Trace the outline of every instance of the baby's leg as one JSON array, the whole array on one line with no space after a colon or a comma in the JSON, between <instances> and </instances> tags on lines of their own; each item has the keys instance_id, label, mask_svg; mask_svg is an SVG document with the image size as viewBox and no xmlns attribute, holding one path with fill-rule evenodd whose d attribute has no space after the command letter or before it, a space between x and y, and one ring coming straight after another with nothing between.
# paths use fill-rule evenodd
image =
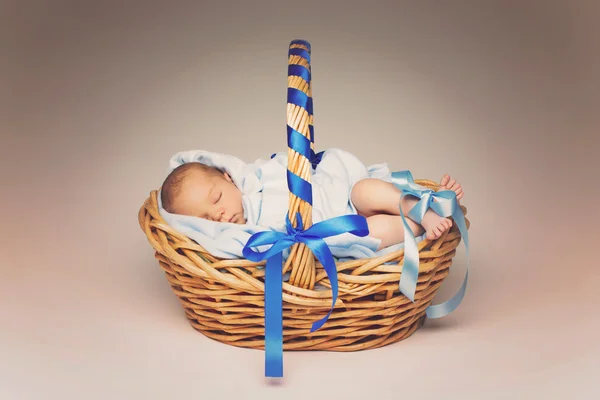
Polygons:
<instances>
[{"instance_id":1,"label":"baby's leg","mask_svg":"<svg viewBox=\"0 0 600 400\"><path fill-rule=\"evenodd\" d=\"M382 241L377 250L380 250L389 246L404 242L405 236L404 228L401 217L397 215L376 214L366 218L369 229L369 236L377 238ZM407 222L412 231L415 236L420 236L424 231L422 227L407 217Z\"/></svg>"},{"instance_id":2,"label":"baby's leg","mask_svg":"<svg viewBox=\"0 0 600 400\"><path fill-rule=\"evenodd\" d=\"M400 215L399 208L402 192L396 186L388 182L373 178L367 178L361 180L354 185L351 194L351 199L359 214L363 215L367 217L378 214ZM407 210L403 207L403 212L407 215Z\"/></svg>"},{"instance_id":3,"label":"baby's leg","mask_svg":"<svg viewBox=\"0 0 600 400\"><path fill-rule=\"evenodd\" d=\"M359 215L370 217L379 214L400 215L399 205L402 207L402 211L407 218L410 211L420 199L413 196L404 196L400 202L402 191L390 182L383 181L379 179L370 178L366 178L355 184L352 190L351 199ZM426 232L426 238L432 240L441 236L443 232L450 228L453 223L447 218L441 217L429 208L422 220L422 225ZM399 227L402 228L401 222Z\"/></svg>"}]
</instances>

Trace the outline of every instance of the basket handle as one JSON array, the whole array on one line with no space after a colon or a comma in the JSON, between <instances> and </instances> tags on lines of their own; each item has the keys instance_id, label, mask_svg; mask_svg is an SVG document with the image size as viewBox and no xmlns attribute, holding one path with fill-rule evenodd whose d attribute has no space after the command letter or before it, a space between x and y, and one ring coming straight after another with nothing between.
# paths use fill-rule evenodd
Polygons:
<instances>
[{"instance_id":1,"label":"basket handle","mask_svg":"<svg viewBox=\"0 0 600 400\"><path fill-rule=\"evenodd\" d=\"M289 198L288 217L293 227L298 227L297 212L301 215L303 229L308 229L312 224L312 211L311 158L314 153L314 144L310 57L311 47L309 43L303 40L294 40L289 44L288 61L287 118L288 168L288 178ZM283 270L284 274L291 268L289 283L299 288L313 289L315 284L315 258L311 250L304 243L296 243L292 248Z\"/></svg>"}]
</instances>

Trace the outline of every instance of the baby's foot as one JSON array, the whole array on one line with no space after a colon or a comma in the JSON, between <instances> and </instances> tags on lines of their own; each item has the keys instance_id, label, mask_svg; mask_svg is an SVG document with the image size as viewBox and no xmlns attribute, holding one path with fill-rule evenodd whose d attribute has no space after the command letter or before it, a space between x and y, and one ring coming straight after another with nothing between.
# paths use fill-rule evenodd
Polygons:
<instances>
[{"instance_id":1,"label":"baby's foot","mask_svg":"<svg viewBox=\"0 0 600 400\"><path fill-rule=\"evenodd\" d=\"M439 238L442 234L452 226L452 221L447 218L439 216L435 211L429 209L425 214L422 219L421 224L425 230L427 239L432 240Z\"/></svg>"},{"instance_id":2,"label":"baby's foot","mask_svg":"<svg viewBox=\"0 0 600 400\"><path fill-rule=\"evenodd\" d=\"M461 185L459 184L447 174L445 174L442 178L440 182L440 191L445 190L450 190L455 192L458 202L462 198L464 194Z\"/></svg>"},{"instance_id":3,"label":"baby's foot","mask_svg":"<svg viewBox=\"0 0 600 400\"><path fill-rule=\"evenodd\" d=\"M426 232L426 238L432 240L439 238L445 231L451 228L452 222L450 219L440 216L432 210L430 208L424 216L421 223ZM459 184L447 174L445 174L440 181L440 191L445 190L455 191L457 200L458 202L464 195L461 185Z\"/></svg>"}]
</instances>

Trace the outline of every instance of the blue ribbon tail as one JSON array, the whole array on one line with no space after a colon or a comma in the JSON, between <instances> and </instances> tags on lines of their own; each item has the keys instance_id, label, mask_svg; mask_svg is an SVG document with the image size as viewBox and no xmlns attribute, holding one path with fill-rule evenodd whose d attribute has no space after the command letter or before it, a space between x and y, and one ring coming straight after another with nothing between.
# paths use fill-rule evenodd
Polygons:
<instances>
[{"instance_id":1,"label":"blue ribbon tail","mask_svg":"<svg viewBox=\"0 0 600 400\"><path fill-rule=\"evenodd\" d=\"M455 310L463 300L466 290L468 278L468 274L470 265L469 246L469 241L468 232L464 216L459 206L453 215L453 218L458 227L464 241L467 261L467 270L461 287L457 293L449 300L440 304L429 306L426 310L427 317L432 319L444 317Z\"/></svg>"},{"instance_id":2,"label":"blue ribbon tail","mask_svg":"<svg viewBox=\"0 0 600 400\"><path fill-rule=\"evenodd\" d=\"M265 271L265 376L270 377L283 377L283 329L282 306L282 253L279 252L268 259Z\"/></svg>"},{"instance_id":3,"label":"blue ribbon tail","mask_svg":"<svg viewBox=\"0 0 600 400\"><path fill-rule=\"evenodd\" d=\"M307 241L308 246L323 265L331 284L332 292L332 304L329 311L322 319L315 322L313 324L310 331L311 333L321 328L326 322L332 313L333 312L338 295L338 288L337 271L335 261L329 248L321 238L317 240Z\"/></svg>"},{"instance_id":4,"label":"blue ribbon tail","mask_svg":"<svg viewBox=\"0 0 600 400\"><path fill-rule=\"evenodd\" d=\"M413 302L415 301L415 296L419 270L419 256L418 247L413 233L405 217L401 207L399 207L401 216L404 226L405 237L404 244L405 248L404 255L404 259L399 286L400 292Z\"/></svg>"}]
</instances>

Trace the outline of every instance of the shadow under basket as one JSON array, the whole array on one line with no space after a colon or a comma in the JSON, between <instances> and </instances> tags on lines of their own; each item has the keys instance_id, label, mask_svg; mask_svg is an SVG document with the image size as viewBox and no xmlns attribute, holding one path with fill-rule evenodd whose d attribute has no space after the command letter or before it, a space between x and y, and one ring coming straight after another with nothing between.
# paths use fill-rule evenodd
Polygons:
<instances>
[{"instance_id":1,"label":"shadow under basket","mask_svg":"<svg viewBox=\"0 0 600 400\"><path fill-rule=\"evenodd\" d=\"M336 262L339 290L338 301L330 317L321 328L311 333L312 324L326 315L331 308L332 294L330 282L325 271L308 247L301 243L295 244L282 268L289 277L283 284L283 350L298 350L356 351L384 346L409 337L424 323L427 309L447 275L462 237L455 222L452 227L436 240L423 240L417 244L419 255L419 271L414 303L398 291L404 256L404 249L378 257ZM170 227L158 212L158 190L153 190L139 211L139 223L154 250L160 266L164 271L173 291L179 299L192 326L208 337L226 344L247 348L264 349L265 337L265 261L255 262L245 259L220 259L207 252L202 246ZM287 109L289 158L287 170L310 184L310 160L290 147L290 129L304 136L313 147L312 105L299 105L290 98L301 93L311 100L310 44L300 40L291 42L288 57L288 104ZM305 229L312 225L312 205L290 192L288 216L294 225L296 213L301 213ZM438 184L429 180L415 180L417 184L435 191L439 189ZM466 216L466 208L461 205L462 212ZM467 229L470 222L465 218Z\"/></svg>"}]
</instances>

